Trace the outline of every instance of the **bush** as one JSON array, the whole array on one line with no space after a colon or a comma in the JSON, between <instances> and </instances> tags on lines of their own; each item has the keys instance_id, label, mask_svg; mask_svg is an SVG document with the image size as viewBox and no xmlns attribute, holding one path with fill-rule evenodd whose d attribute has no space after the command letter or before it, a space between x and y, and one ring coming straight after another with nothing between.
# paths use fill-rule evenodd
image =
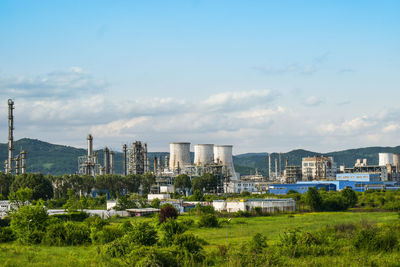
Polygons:
<instances>
[{"instance_id":1,"label":"bush","mask_svg":"<svg viewBox=\"0 0 400 267\"><path fill-rule=\"evenodd\" d=\"M95 229L97 228L92 228L91 231L90 237L93 244L105 244L114 241L114 240L123 236L123 232L121 230L118 226L105 226L100 230Z\"/></svg>"},{"instance_id":2,"label":"bush","mask_svg":"<svg viewBox=\"0 0 400 267\"><path fill-rule=\"evenodd\" d=\"M66 245L66 230L63 223L56 223L49 225L46 230L46 233L44 237L43 243L53 246L59 246Z\"/></svg>"},{"instance_id":3,"label":"bush","mask_svg":"<svg viewBox=\"0 0 400 267\"><path fill-rule=\"evenodd\" d=\"M127 256L125 260L127 266L166 266L170 267L185 266L178 263L176 257L176 252L171 249L167 248L162 248L139 246L135 246Z\"/></svg>"},{"instance_id":4,"label":"bush","mask_svg":"<svg viewBox=\"0 0 400 267\"><path fill-rule=\"evenodd\" d=\"M96 215L94 216L90 216L84 220L84 222L88 227L89 228L95 228L97 230L101 230L104 226L108 224L109 223L105 220Z\"/></svg>"},{"instance_id":5,"label":"bush","mask_svg":"<svg viewBox=\"0 0 400 267\"><path fill-rule=\"evenodd\" d=\"M133 230L133 226L131 222L129 221L124 221L123 223L119 225L119 229L124 233L126 233Z\"/></svg>"},{"instance_id":6,"label":"bush","mask_svg":"<svg viewBox=\"0 0 400 267\"><path fill-rule=\"evenodd\" d=\"M67 245L78 245L90 242L90 231L88 227L84 224L70 221L64 224L65 230L66 230L65 235L65 241Z\"/></svg>"},{"instance_id":7,"label":"bush","mask_svg":"<svg viewBox=\"0 0 400 267\"><path fill-rule=\"evenodd\" d=\"M157 232L155 228L150 224L147 222L138 222L133 224L132 231L128 232L127 235L133 243L140 245L148 246L152 246L153 245L157 242L158 238Z\"/></svg>"},{"instance_id":8,"label":"bush","mask_svg":"<svg viewBox=\"0 0 400 267\"><path fill-rule=\"evenodd\" d=\"M324 200L323 201L323 210L326 211L343 211L348 209L348 204L347 204L345 199L341 196L333 196L329 197Z\"/></svg>"},{"instance_id":9,"label":"bush","mask_svg":"<svg viewBox=\"0 0 400 267\"><path fill-rule=\"evenodd\" d=\"M10 226L11 219L8 217L4 217L6 218L0 219L0 227L5 227Z\"/></svg>"},{"instance_id":10,"label":"bush","mask_svg":"<svg viewBox=\"0 0 400 267\"><path fill-rule=\"evenodd\" d=\"M172 243L176 235L184 233L187 229L187 227L182 223L180 223L173 219L169 219L162 224L161 224L160 228L163 235L161 242L164 245L168 245Z\"/></svg>"},{"instance_id":11,"label":"bush","mask_svg":"<svg viewBox=\"0 0 400 267\"><path fill-rule=\"evenodd\" d=\"M256 253L261 253L263 249L267 247L266 237L259 233L258 233L253 236L251 241L249 242L249 246L248 246L251 252Z\"/></svg>"},{"instance_id":12,"label":"bush","mask_svg":"<svg viewBox=\"0 0 400 267\"><path fill-rule=\"evenodd\" d=\"M7 226L5 227L0 227L0 243L3 243L13 241L15 240L15 236L11 228Z\"/></svg>"},{"instance_id":13,"label":"bush","mask_svg":"<svg viewBox=\"0 0 400 267\"><path fill-rule=\"evenodd\" d=\"M83 221L89 217L89 214L85 212L81 211L76 211L78 212L71 212L64 214L59 214L51 215L54 217L66 222L69 221L83 222Z\"/></svg>"},{"instance_id":14,"label":"bush","mask_svg":"<svg viewBox=\"0 0 400 267\"><path fill-rule=\"evenodd\" d=\"M180 258L179 262L185 261L186 260L187 262L187 255L191 255L189 256L195 261L193 262L199 263L203 261L204 259L203 249L202 245L207 243L205 241L201 239L190 233L187 233L183 234L177 235L174 241L174 245L177 246L178 250L178 258Z\"/></svg>"},{"instance_id":15,"label":"bush","mask_svg":"<svg viewBox=\"0 0 400 267\"><path fill-rule=\"evenodd\" d=\"M176 219L178 216L178 212L173 206L169 204L166 204L162 206L159 214L159 222L161 223L165 222L168 218Z\"/></svg>"},{"instance_id":16,"label":"bush","mask_svg":"<svg viewBox=\"0 0 400 267\"><path fill-rule=\"evenodd\" d=\"M237 211L234 215L236 217L250 217L251 215L252 214L248 211L242 211L241 210Z\"/></svg>"},{"instance_id":17,"label":"bush","mask_svg":"<svg viewBox=\"0 0 400 267\"><path fill-rule=\"evenodd\" d=\"M198 223L198 226L201 227L219 227L219 222L217 217L213 214L202 214Z\"/></svg>"},{"instance_id":18,"label":"bush","mask_svg":"<svg viewBox=\"0 0 400 267\"><path fill-rule=\"evenodd\" d=\"M42 201L38 201L38 202L35 206L31 205L23 206L11 214L11 228L14 233L19 241L26 244L33 244L40 243L42 238L44 235L46 227L48 223L49 215L48 217L47 211L44 207Z\"/></svg>"},{"instance_id":19,"label":"bush","mask_svg":"<svg viewBox=\"0 0 400 267\"><path fill-rule=\"evenodd\" d=\"M181 221L182 224L188 227L190 227L194 224L194 220L190 218L183 218Z\"/></svg>"}]
</instances>

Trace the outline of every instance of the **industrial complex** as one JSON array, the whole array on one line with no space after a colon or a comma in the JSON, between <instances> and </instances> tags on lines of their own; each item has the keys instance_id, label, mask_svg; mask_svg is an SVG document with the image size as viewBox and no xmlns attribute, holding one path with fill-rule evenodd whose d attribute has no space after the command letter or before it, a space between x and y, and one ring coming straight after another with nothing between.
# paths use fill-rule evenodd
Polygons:
<instances>
[{"instance_id":1,"label":"industrial complex","mask_svg":"<svg viewBox=\"0 0 400 267\"><path fill-rule=\"evenodd\" d=\"M220 194L227 193L240 193L244 192L257 193L269 192L275 194L285 194L290 191L305 193L310 187L323 188L328 191L333 190L340 190L349 187L357 191L364 191L370 189L377 189L394 190L399 188L400 176L400 154L388 153L379 153L379 165L368 165L367 159L355 159L355 166L338 166L333 157L317 155L302 158L301 165L289 164L288 158L282 159L282 153L270 153L266 159L265 165L267 176L260 175L257 170L254 175L241 175L234 170L233 145L196 144L191 147L191 142L170 142L169 147L169 154L161 156L154 156L153 166L150 166L147 143L138 140L122 146L122 170L116 170L115 161L115 152L106 146L103 150L103 163L99 162L99 152L94 151L93 146L94 138L90 133L87 137L87 154L78 157L78 163L77 174L94 176L120 173L124 176L131 174L140 175L151 172L156 178L152 189L152 193L174 193L174 180L176 176L184 174L192 179L209 173L217 178L217 186L210 193ZM14 155L13 135L14 127L14 100L8 99L8 156L4 166L5 173L18 175L26 172L26 161L27 151L22 149L18 154ZM189 188L186 193L191 193Z\"/></svg>"}]
</instances>

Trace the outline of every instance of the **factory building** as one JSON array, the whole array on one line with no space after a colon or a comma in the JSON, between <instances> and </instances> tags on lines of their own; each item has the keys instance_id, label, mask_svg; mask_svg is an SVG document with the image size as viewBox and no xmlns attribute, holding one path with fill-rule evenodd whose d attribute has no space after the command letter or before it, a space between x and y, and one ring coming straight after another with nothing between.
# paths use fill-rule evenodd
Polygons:
<instances>
[{"instance_id":1,"label":"factory building","mask_svg":"<svg viewBox=\"0 0 400 267\"><path fill-rule=\"evenodd\" d=\"M284 176L284 182L287 183L295 183L302 180L302 170L301 166L289 165L285 167Z\"/></svg>"},{"instance_id":2,"label":"factory building","mask_svg":"<svg viewBox=\"0 0 400 267\"><path fill-rule=\"evenodd\" d=\"M309 181L323 179L335 179L337 171L337 164L334 162L333 157L317 156L312 157L307 157L302 159L302 181Z\"/></svg>"},{"instance_id":3,"label":"factory building","mask_svg":"<svg viewBox=\"0 0 400 267\"><path fill-rule=\"evenodd\" d=\"M128 168L127 173L130 174L143 174L147 172L149 172L149 160L147 152L147 144L140 141L135 141L132 145L128 150L127 160L126 158L124 162L128 162Z\"/></svg>"},{"instance_id":4,"label":"factory building","mask_svg":"<svg viewBox=\"0 0 400 267\"><path fill-rule=\"evenodd\" d=\"M215 210L220 212L223 211L229 212L248 211L252 211L256 208L261 208L261 212L267 212L271 213L280 212L294 212L296 209L296 202L292 199L243 199L239 200L229 200L231 201L223 200L214 200L212 204Z\"/></svg>"}]
</instances>

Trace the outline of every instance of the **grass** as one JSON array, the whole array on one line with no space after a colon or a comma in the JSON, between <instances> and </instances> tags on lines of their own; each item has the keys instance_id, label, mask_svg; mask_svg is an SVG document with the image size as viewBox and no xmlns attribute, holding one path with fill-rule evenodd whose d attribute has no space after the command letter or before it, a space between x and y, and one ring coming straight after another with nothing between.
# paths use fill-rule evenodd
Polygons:
<instances>
[{"instance_id":1,"label":"grass","mask_svg":"<svg viewBox=\"0 0 400 267\"><path fill-rule=\"evenodd\" d=\"M391 222L398 220L398 213L384 212L359 212L355 213L351 212L321 212L319 213L309 213L289 215L283 215L264 217L233 218L228 226L228 243L233 246L238 245L249 240L255 233L261 233L267 237L270 243L274 243L279 240L279 235L286 230L297 228L297 229L310 231L319 229L327 225L333 225L341 223L360 222L363 220L367 220L378 223ZM204 239L210 244L206 248L216 247L217 245L226 244L226 224L219 228L198 228L194 227L189 230Z\"/></svg>"},{"instance_id":2,"label":"grass","mask_svg":"<svg viewBox=\"0 0 400 267\"><path fill-rule=\"evenodd\" d=\"M399 221L397 213L385 212L323 212L321 213L309 213L289 215L280 215L265 217L233 218L228 226L228 239L229 245L233 246L238 245L249 240L256 233L261 233L267 236L269 245L279 240L279 236L283 231L296 228L310 231L319 229L327 225L332 225L340 223L357 222L364 220L380 223ZM34 246L25 246L14 243L0 244L0 266L55 266L59 267L64 266L113 266L98 255L98 247L94 245L70 247L52 247L40 245ZM190 227L189 231L199 236L208 242L206 250L213 250L217 245L226 244L226 226L224 225L220 228L197 228L195 225ZM349 265L338 257L321 257L321 258L299 259L294 259L290 260L293 265L301 266L305 262L311 263L311 265L324 265L327 263L337 262L338 266ZM113 218L112 223L120 223L125 220L153 220L150 218ZM184 215L179 218L191 217L196 220L195 216Z\"/></svg>"}]
</instances>

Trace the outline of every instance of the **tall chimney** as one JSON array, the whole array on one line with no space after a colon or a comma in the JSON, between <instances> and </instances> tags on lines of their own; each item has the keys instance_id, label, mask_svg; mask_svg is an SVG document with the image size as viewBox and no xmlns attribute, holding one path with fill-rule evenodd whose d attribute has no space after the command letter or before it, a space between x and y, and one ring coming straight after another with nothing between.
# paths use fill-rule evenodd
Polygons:
<instances>
[{"instance_id":1,"label":"tall chimney","mask_svg":"<svg viewBox=\"0 0 400 267\"><path fill-rule=\"evenodd\" d=\"M122 165L123 169L122 171L122 175L125 176L127 175L127 146L125 143L123 146L123 154Z\"/></svg>"},{"instance_id":2,"label":"tall chimney","mask_svg":"<svg viewBox=\"0 0 400 267\"><path fill-rule=\"evenodd\" d=\"M14 158L15 164L15 174L18 175L20 174L20 166L19 162L20 160L19 156L17 156Z\"/></svg>"},{"instance_id":3,"label":"tall chimney","mask_svg":"<svg viewBox=\"0 0 400 267\"><path fill-rule=\"evenodd\" d=\"M106 146L103 151L104 153L104 174L109 174L109 160L110 162L109 155L109 150Z\"/></svg>"},{"instance_id":4,"label":"tall chimney","mask_svg":"<svg viewBox=\"0 0 400 267\"><path fill-rule=\"evenodd\" d=\"M13 117L14 103L12 99L9 99L8 102L8 160L7 173L12 173L12 167L13 155L12 157L13 151L13 136L14 124Z\"/></svg>"},{"instance_id":5,"label":"tall chimney","mask_svg":"<svg viewBox=\"0 0 400 267\"><path fill-rule=\"evenodd\" d=\"M282 172L282 156L281 158L282 153L280 151L279 155L279 159L278 172L280 176Z\"/></svg>"},{"instance_id":6,"label":"tall chimney","mask_svg":"<svg viewBox=\"0 0 400 267\"><path fill-rule=\"evenodd\" d=\"M268 157L269 163L267 164L269 164L268 168L269 166L268 170L269 176L269 180L271 180L272 176L271 177L272 173L271 166L272 168L271 163L271 155L272 154L268 153Z\"/></svg>"},{"instance_id":7,"label":"tall chimney","mask_svg":"<svg viewBox=\"0 0 400 267\"><path fill-rule=\"evenodd\" d=\"M114 174L114 151L110 151L110 155L109 157L110 161L109 165L110 163L109 167L110 165L110 174Z\"/></svg>"},{"instance_id":8,"label":"tall chimney","mask_svg":"<svg viewBox=\"0 0 400 267\"><path fill-rule=\"evenodd\" d=\"M94 156L92 155L93 153L93 138L91 134L90 133L87 137L87 140L88 144L87 142L88 157Z\"/></svg>"},{"instance_id":9,"label":"tall chimney","mask_svg":"<svg viewBox=\"0 0 400 267\"><path fill-rule=\"evenodd\" d=\"M153 170L154 174L157 174L158 170L158 164L157 166L158 161L157 160L157 156L154 156L154 158L153 166L154 172Z\"/></svg>"},{"instance_id":10,"label":"tall chimney","mask_svg":"<svg viewBox=\"0 0 400 267\"><path fill-rule=\"evenodd\" d=\"M275 159L275 177L277 180L278 176L278 159Z\"/></svg>"}]
</instances>

